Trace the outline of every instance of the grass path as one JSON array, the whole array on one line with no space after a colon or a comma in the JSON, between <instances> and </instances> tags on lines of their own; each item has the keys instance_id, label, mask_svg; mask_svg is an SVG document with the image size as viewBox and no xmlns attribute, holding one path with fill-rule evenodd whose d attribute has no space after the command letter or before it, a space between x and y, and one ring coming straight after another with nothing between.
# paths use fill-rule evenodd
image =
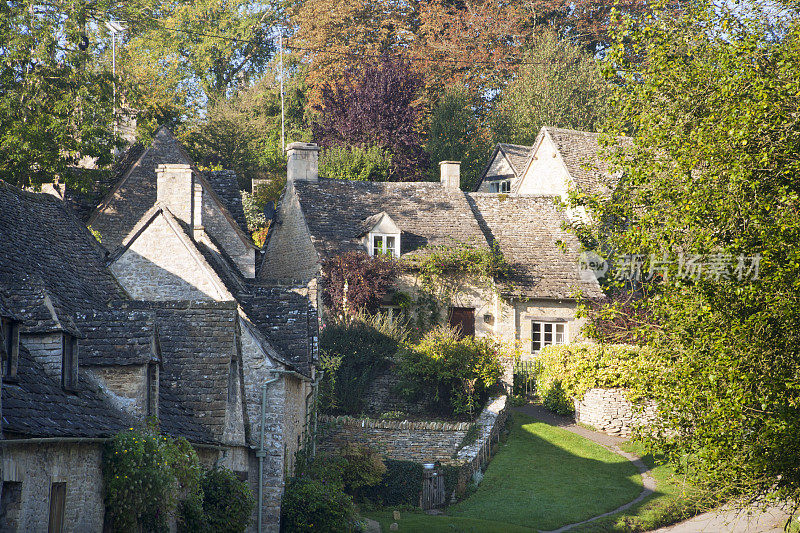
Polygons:
<instances>
[{"instance_id":1,"label":"grass path","mask_svg":"<svg viewBox=\"0 0 800 533\"><path fill-rule=\"evenodd\" d=\"M433 516L405 513L398 523L401 531L487 532L551 530L611 511L636 498L642 490L642 481L637 469L631 462L599 445L568 431L544 423L516 412L511 423L511 433L490 464L478 489L465 500L448 509L448 516ZM386 532L391 521L391 512L369 515L381 523Z\"/></svg>"}]
</instances>

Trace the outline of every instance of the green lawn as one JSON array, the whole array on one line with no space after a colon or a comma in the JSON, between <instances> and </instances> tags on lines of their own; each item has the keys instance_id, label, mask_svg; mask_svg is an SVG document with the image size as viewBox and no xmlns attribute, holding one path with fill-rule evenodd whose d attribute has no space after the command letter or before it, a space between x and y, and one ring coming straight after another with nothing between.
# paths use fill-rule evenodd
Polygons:
<instances>
[{"instance_id":1,"label":"green lawn","mask_svg":"<svg viewBox=\"0 0 800 533\"><path fill-rule=\"evenodd\" d=\"M613 509L635 498L641 491L641 479L635 467L625 459L575 434L540 422L516 412L510 422L511 433L490 464L478 489L467 499L448 509L448 517L430 517L426 515L404 513L399 522L400 531L472 531L477 532L543 530L551 530L567 524L580 521ZM391 521L390 513L378 513L368 516L381 522L386 532Z\"/></svg>"}]
</instances>

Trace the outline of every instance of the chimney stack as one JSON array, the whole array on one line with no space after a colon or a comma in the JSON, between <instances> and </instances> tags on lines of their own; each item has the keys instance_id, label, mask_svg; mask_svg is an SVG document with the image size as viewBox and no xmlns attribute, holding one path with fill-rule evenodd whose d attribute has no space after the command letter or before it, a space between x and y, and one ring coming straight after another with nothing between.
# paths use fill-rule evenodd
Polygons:
<instances>
[{"instance_id":1,"label":"chimney stack","mask_svg":"<svg viewBox=\"0 0 800 533\"><path fill-rule=\"evenodd\" d=\"M167 207L174 216L190 227L194 227L194 212L195 196L194 183L191 166L187 164L160 164L156 166L157 184L157 201Z\"/></svg>"},{"instance_id":2,"label":"chimney stack","mask_svg":"<svg viewBox=\"0 0 800 533\"><path fill-rule=\"evenodd\" d=\"M455 190L460 190L460 161L442 161L439 163L440 169L440 178L442 186L446 189Z\"/></svg>"},{"instance_id":3,"label":"chimney stack","mask_svg":"<svg viewBox=\"0 0 800 533\"><path fill-rule=\"evenodd\" d=\"M286 147L287 153L287 182L302 181L316 181L318 178L318 172L319 146L314 143L293 142Z\"/></svg>"}]
</instances>

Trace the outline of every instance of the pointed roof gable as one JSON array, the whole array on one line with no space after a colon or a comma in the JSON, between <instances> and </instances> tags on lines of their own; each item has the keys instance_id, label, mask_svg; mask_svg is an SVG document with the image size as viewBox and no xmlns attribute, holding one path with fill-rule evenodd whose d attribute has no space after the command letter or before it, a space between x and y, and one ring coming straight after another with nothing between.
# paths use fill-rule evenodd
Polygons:
<instances>
[{"instance_id":1,"label":"pointed roof gable","mask_svg":"<svg viewBox=\"0 0 800 533\"><path fill-rule=\"evenodd\" d=\"M385 225L383 229L385 233L401 233L401 230L395 222L385 211L380 211L382 212L370 216L365 219L361 225L359 232L357 236L362 237L373 231L380 226Z\"/></svg>"}]
</instances>

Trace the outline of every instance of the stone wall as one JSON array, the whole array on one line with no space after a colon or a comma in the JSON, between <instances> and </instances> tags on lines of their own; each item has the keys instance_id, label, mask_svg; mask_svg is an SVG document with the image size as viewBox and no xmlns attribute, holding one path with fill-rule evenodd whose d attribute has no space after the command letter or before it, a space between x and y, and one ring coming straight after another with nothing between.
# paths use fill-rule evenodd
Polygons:
<instances>
[{"instance_id":1,"label":"stone wall","mask_svg":"<svg viewBox=\"0 0 800 533\"><path fill-rule=\"evenodd\" d=\"M311 237L294 190L290 182L281 200L277 215L276 228L268 241L265 257L269 258L269 262L264 263L259 274L260 279L278 279L309 280L316 276L319 264L319 257L312 244Z\"/></svg>"},{"instance_id":2,"label":"stone wall","mask_svg":"<svg viewBox=\"0 0 800 533\"><path fill-rule=\"evenodd\" d=\"M63 531L102 531L105 513L102 490L102 444L76 444L31 444L9 445L4 448L3 465L3 493L7 487L12 491L20 491L19 502L12 502L14 507L12 515L16 515L16 524L2 524L3 531L47 531L50 508L50 491L52 483L66 483L66 494Z\"/></svg>"},{"instance_id":3,"label":"stone wall","mask_svg":"<svg viewBox=\"0 0 800 533\"><path fill-rule=\"evenodd\" d=\"M122 409L140 419L144 419L147 415L148 406L147 405L148 393L147 364L123 366L119 365L90 367L92 375L109 395L115 406Z\"/></svg>"},{"instance_id":4,"label":"stone wall","mask_svg":"<svg viewBox=\"0 0 800 533\"><path fill-rule=\"evenodd\" d=\"M219 244L236 265L245 278L255 278L255 251L243 241L239 233L235 230L214 199L204 191L202 198L202 223L206 232L215 242Z\"/></svg>"},{"instance_id":5,"label":"stone wall","mask_svg":"<svg viewBox=\"0 0 800 533\"><path fill-rule=\"evenodd\" d=\"M574 399L576 421L593 427L602 432L626 438L631 436L635 428L649 424L655 416L655 405L649 402L642 411L635 409L632 403L626 399L623 389L603 389L595 388L586 392L582 400Z\"/></svg>"}]
</instances>

